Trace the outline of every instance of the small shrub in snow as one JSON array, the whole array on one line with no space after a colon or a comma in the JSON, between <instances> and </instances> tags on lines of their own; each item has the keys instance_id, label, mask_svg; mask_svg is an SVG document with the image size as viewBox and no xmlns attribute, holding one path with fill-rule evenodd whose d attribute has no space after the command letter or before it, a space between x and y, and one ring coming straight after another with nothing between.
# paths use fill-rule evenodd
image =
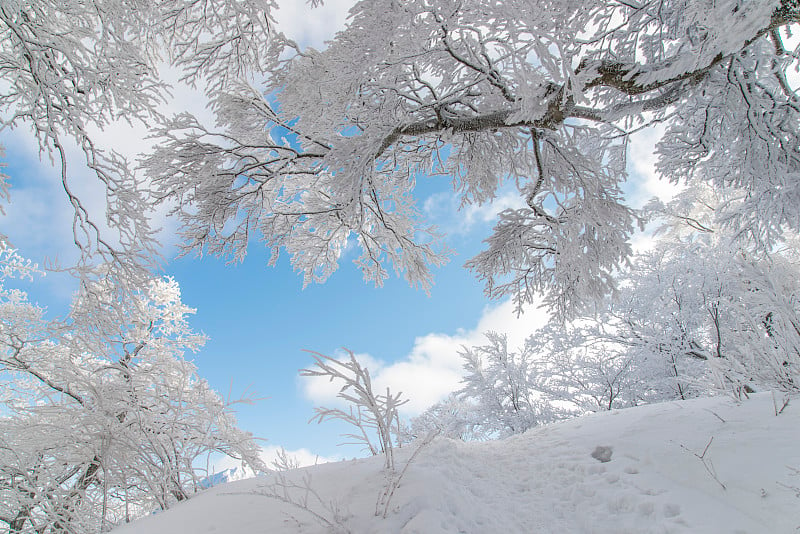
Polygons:
<instances>
[{"instance_id":1,"label":"small shrub in snow","mask_svg":"<svg viewBox=\"0 0 800 534\"><path fill-rule=\"evenodd\" d=\"M256 494L283 502L310 515L315 521L328 530L332 534L347 534L351 532L346 526L348 514L343 510L338 502L323 498L313 486L310 474L304 473L298 482L287 476L285 468L291 464L283 463L277 474L274 482L260 489Z\"/></svg>"},{"instance_id":2,"label":"small shrub in snow","mask_svg":"<svg viewBox=\"0 0 800 534\"><path fill-rule=\"evenodd\" d=\"M346 437L366 446L373 455L385 454L384 469L385 482L376 502L375 515L386 519L391 501L409 466L416 458L421 449L433 440L439 432L431 431L419 442L417 447L401 469L397 468L395 457L395 443L401 443L401 436L408 433L403 430L397 409L408 401L401 399L401 394L392 394L387 386L385 394L379 395L373 391L371 378L368 369L362 366L353 353L348 350L349 360L341 361L313 351L309 351L315 361L315 368L301 370L301 376L318 377L327 377L332 381L336 380L344 383L337 396L350 404L347 410L320 407L315 409L317 415L311 419L320 422L330 419L339 419L357 427L357 433L345 434Z\"/></svg>"},{"instance_id":3,"label":"small shrub in snow","mask_svg":"<svg viewBox=\"0 0 800 534\"><path fill-rule=\"evenodd\" d=\"M371 378L368 369L361 366L352 352L348 350L349 360L341 361L313 351L309 351L315 361L315 368L300 370L301 376L316 377L328 377L331 381L340 380L343 384L337 396L349 403L348 410L320 407L315 409L316 415L311 421L321 422L330 419L338 419L355 426L358 432L344 435L358 444L363 444L374 455L385 454L385 467L390 470L395 470L394 453L394 440L399 436L401 428L397 409L408 401L400 400L401 394L392 394L388 387L385 394L377 394L373 391Z\"/></svg>"}]
</instances>

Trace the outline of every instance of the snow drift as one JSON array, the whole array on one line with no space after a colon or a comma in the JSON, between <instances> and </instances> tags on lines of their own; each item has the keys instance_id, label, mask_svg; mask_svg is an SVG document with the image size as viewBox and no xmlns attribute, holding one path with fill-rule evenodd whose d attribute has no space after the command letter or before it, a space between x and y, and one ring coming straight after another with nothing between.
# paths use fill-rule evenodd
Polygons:
<instances>
[{"instance_id":1,"label":"snow drift","mask_svg":"<svg viewBox=\"0 0 800 534\"><path fill-rule=\"evenodd\" d=\"M322 465L285 472L284 483L302 486L304 479L313 491L292 490L286 495L297 503L306 497L308 509L259 494L275 490L276 474L216 486L166 512L144 518L114 530L118 534L237 533L271 532L301 533L342 532L365 533L615 533L734 533L795 532L800 526L800 399L793 400L778 416L772 395L758 394L740 403L721 397L652 405L592 415L534 429L524 434L499 441L466 443L439 438L422 449L408 468L391 501L387 518L375 517L376 500L384 485L382 459L377 457ZM413 445L400 450L397 464L402 467L413 450Z\"/></svg>"}]
</instances>

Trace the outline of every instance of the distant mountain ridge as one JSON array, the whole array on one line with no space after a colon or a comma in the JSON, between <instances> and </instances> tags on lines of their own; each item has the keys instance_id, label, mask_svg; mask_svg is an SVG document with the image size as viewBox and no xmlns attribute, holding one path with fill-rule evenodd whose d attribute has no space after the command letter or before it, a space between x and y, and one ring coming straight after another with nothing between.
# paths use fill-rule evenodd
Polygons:
<instances>
[{"instance_id":1,"label":"distant mountain ridge","mask_svg":"<svg viewBox=\"0 0 800 534\"><path fill-rule=\"evenodd\" d=\"M210 475L202 479L199 483L199 487L203 489L208 489L212 487L231 482L252 478L263 475L261 473L253 474L240 467L234 467Z\"/></svg>"}]
</instances>

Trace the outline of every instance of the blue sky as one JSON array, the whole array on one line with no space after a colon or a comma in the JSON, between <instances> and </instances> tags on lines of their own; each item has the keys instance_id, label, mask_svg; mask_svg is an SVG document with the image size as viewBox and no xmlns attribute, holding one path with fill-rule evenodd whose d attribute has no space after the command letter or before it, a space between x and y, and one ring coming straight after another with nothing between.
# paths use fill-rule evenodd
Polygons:
<instances>
[{"instance_id":1,"label":"blue sky","mask_svg":"<svg viewBox=\"0 0 800 534\"><path fill-rule=\"evenodd\" d=\"M323 285L312 285L303 290L300 276L293 272L285 255L274 268L267 267L268 255L262 244L254 242L244 263L232 265L215 257L175 259L174 239L168 231L164 234L166 263L163 274L173 276L181 285L184 303L198 309L191 324L210 338L204 349L193 358L201 373L219 393L236 397L250 391L264 400L239 409L239 424L273 446L282 446L291 451L303 448L321 456L357 455L357 448L338 449L340 426L308 424L315 403L330 402L336 391L328 385L301 381L296 371L312 362L305 349L332 354L342 346L364 355L378 386L404 391L412 400L406 413L412 415L457 387L460 362L457 352L462 344L481 343L483 332L490 329L508 332L511 343L519 343L547 318L545 311L533 309L516 319L508 302L487 302L482 285L461 265L481 249L481 240L489 234L495 212L513 202L511 196L501 196L493 206L473 207L460 211L446 177L425 182L419 202L433 222L449 233L448 244L456 253L449 264L435 272L435 284L429 296L398 278L390 278L381 289L365 283L347 256L340 262L341 268ZM0 133L0 143L6 148L5 164L12 185L11 203L0 223L0 232L7 234L22 254L40 263L58 256L66 266L77 254L70 242L71 212L50 161L39 162L33 137L24 128ZM319 47L344 20L346 0L326 2L326 8L309 12L304 2L291 2L278 16L281 27L299 41ZM48 308L53 315L65 312L75 284L68 276L51 273L28 288L32 298ZM652 161L645 143L632 148L632 170L645 173L645 186L636 194L643 198L656 190L651 172ZM104 138L127 147L145 147L140 129L104 133ZM87 185L85 192L89 204L101 210L102 192ZM90 176L78 164L80 153L71 151L72 171L78 178ZM195 112L203 113L202 101L185 97Z\"/></svg>"},{"instance_id":2,"label":"blue sky","mask_svg":"<svg viewBox=\"0 0 800 534\"><path fill-rule=\"evenodd\" d=\"M437 270L431 294L410 287L402 278L392 277L380 289L364 282L360 271L352 264L354 252L342 259L340 268L327 282L302 288L302 280L283 255L275 267L267 267L269 253L259 242L252 242L245 262L230 265L225 258L174 258L175 247L166 247L169 260L163 272L179 281L184 303L198 309L190 324L210 337L202 352L191 356L203 377L220 393L237 397L248 391L263 399L253 406L239 406L240 426L289 450L305 448L324 456L357 454L357 449L337 449L339 426L308 424L315 402L328 402L335 393L329 388L309 391L296 372L312 362L305 349L333 354L343 346L365 356L378 383L434 400L458 385L451 375L461 367L457 352L461 345L480 341L480 333L487 329L514 329L520 342L541 315L534 310L517 320L508 303L486 301L481 283L462 267L463 262L480 250L480 240L488 234L496 206L459 212L447 178L440 178L426 185L420 202L435 222L451 230L447 243L456 251L449 264ZM5 170L13 190L0 229L24 255L42 264L57 257L66 266L77 255L70 241L71 212L59 184L57 171L46 161L40 162L24 129L1 134L0 143L6 147ZM48 307L51 316L65 313L76 284L66 274L50 273L25 287L33 300ZM418 373L439 384L425 388ZM407 414L411 415L428 403L416 403ZM101 198L89 194L98 210L102 204ZM89 175L75 164L73 172ZM398 362L406 368L392 368Z\"/></svg>"}]
</instances>

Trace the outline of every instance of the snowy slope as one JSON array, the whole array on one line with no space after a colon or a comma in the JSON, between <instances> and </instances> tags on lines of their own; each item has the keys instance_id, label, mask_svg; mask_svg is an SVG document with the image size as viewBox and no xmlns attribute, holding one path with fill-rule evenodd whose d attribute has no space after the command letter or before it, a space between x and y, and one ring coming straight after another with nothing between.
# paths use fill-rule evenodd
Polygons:
<instances>
[{"instance_id":1,"label":"snowy slope","mask_svg":"<svg viewBox=\"0 0 800 534\"><path fill-rule=\"evenodd\" d=\"M800 430L800 398L794 399L781 415L775 417L772 396L760 393L739 405L725 397L655 405L593 415L537 429L499 442L467 443L438 439L419 452L394 495L387 519L375 517L375 502L383 482L380 457L329 464L289 472L288 480L299 481L305 476L325 504L333 503L346 530L355 533L668 533L785 533L800 532ZM146 518L113 531L118 534L325 532L329 530L305 510L259 494L275 478L266 477L219 485L164 513ZM603 463L591 455L598 446L611 448L611 459ZM334 515L310 495L311 509L330 520Z\"/></svg>"}]
</instances>

